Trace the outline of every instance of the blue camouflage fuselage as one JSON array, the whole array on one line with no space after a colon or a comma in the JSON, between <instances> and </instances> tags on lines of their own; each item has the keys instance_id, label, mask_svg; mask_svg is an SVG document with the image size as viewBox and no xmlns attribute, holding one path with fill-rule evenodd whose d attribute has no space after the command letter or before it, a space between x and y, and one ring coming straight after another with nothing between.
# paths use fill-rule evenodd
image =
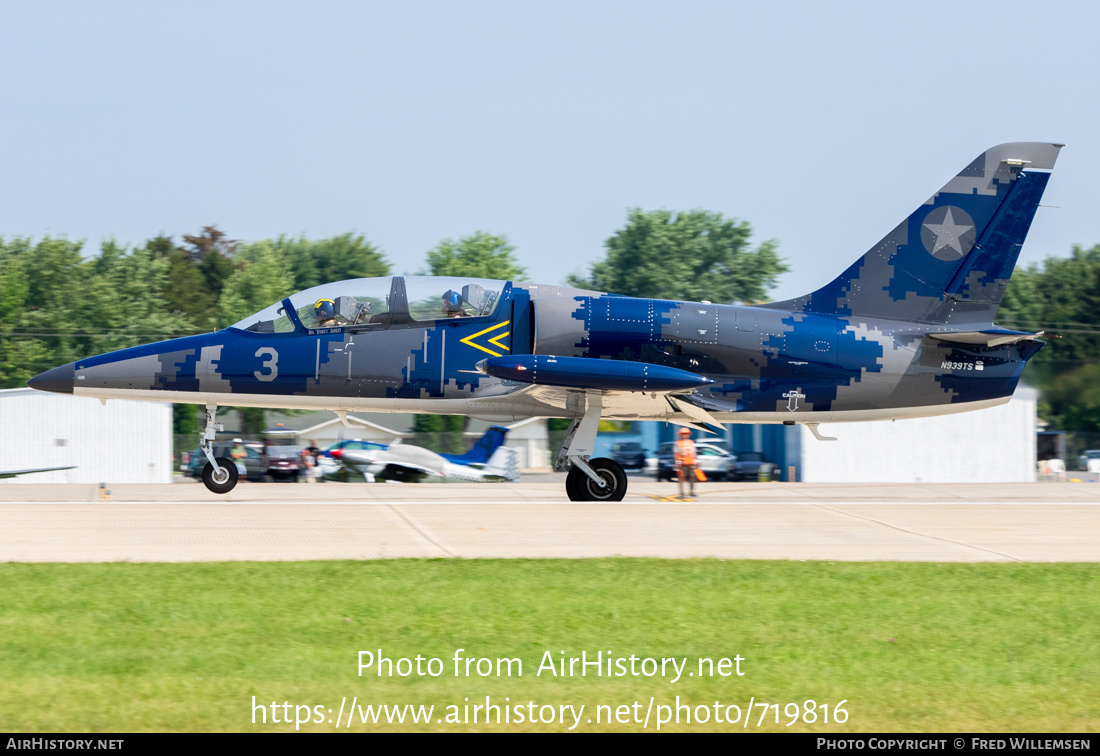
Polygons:
<instances>
[{"instance_id":1,"label":"blue camouflage fuselage","mask_svg":"<svg viewBox=\"0 0 1100 756\"><path fill-rule=\"evenodd\" d=\"M570 416L564 390L546 389L534 398L524 391L526 384L496 379L479 372L476 366L483 358L511 354L536 354L637 362L670 367L707 377L714 383L692 390L692 401L725 421L804 421L807 415L854 413L853 420L871 410L907 417L906 409L941 407L962 403L1004 399L1012 395L1026 361L1043 345L1036 340L992 348L943 343L928 336L954 329L854 316L842 317L771 309L631 298L557 287L502 283L501 301L492 316L372 329L319 328L281 333L259 333L230 329L122 350L77 361L56 374L80 395L225 404L341 409L397 409L404 411L440 411L440 399L471 414L521 416L530 406L540 414ZM621 411L608 416L667 418L676 412L668 403L644 401L644 392L621 390Z\"/></svg>"}]
</instances>

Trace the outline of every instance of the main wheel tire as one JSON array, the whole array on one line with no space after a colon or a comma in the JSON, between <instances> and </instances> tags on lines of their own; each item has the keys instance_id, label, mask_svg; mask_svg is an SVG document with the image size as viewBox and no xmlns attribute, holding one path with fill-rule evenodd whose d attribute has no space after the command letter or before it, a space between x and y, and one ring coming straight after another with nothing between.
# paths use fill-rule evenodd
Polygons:
<instances>
[{"instance_id":1,"label":"main wheel tire","mask_svg":"<svg viewBox=\"0 0 1100 756\"><path fill-rule=\"evenodd\" d=\"M565 486L567 495L570 501L584 501L583 495L580 487L578 477L586 477L584 473L578 467L572 466L568 473Z\"/></svg>"},{"instance_id":2,"label":"main wheel tire","mask_svg":"<svg viewBox=\"0 0 1100 756\"><path fill-rule=\"evenodd\" d=\"M228 458L218 457L216 461L221 471L221 476L216 474L214 466L208 461L203 469L202 478L204 484L212 493L225 494L232 490L238 482L239 474L235 462Z\"/></svg>"},{"instance_id":3,"label":"main wheel tire","mask_svg":"<svg viewBox=\"0 0 1100 756\"><path fill-rule=\"evenodd\" d=\"M577 466L571 468L566 483L566 491L572 501L621 501L625 495L628 483L626 474L618 463L608 458L597 458L588 461L589 467L608 484L602 489Z\"/></svg>"}]
</instances>

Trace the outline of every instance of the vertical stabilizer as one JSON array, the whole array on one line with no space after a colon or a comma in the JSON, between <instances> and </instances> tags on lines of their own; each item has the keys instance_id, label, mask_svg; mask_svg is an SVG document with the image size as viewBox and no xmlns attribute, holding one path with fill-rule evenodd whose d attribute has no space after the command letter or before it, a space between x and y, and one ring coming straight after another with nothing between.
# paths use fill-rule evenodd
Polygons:
<instances>
[{"instance_id":1,"label":"vertical stabilizer","mask_svg":"<svg viewBox=\"0 0 1100 756\"><path fill-rule=\"evenodd\" d=\"M1062 144L1022 142L998 145L984 152L836 279L824 287L801 298L764 305L769 308L829 314L888 318L943 323L992 323Z\"/></svg>"},{"instance_id":2,"label":"vertical stabilizer","mask_svg":"<svg viewBox=\"0 0 1100 756\"><path fill-rule=\"evenodd\" d=\"M451 454L441 455L453 463L466 465L475 464L485 464L489 461L496 450L503 445L508 429L501 426L491 426L467 453L461 455Z\"/></svg>"},{"instance_id":3,"label":"vertical stabilizer","mask_svg":"<svg viewBox=\"0 0 1100 756\"><path fill-rule=\"evenodd\" d=\"M486 477L509 481L515 481L519 479L520 475L518 464L518 451L501 445L493 454L481 472Z\"/></svg>"}]
</instances>

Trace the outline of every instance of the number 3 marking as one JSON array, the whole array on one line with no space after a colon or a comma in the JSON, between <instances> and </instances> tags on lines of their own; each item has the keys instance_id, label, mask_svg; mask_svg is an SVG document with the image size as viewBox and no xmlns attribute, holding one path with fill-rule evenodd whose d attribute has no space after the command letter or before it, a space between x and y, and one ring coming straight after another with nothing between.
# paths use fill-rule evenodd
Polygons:
<instances>
[{"instance_id":1,"label":"number 3 marking","mask_svg":"<svg viewBox=\"0 0 1100 756\"><path fill-rule=\"evenodd\" d=\"M254 356L258 357L263 356L267 356L262 365L262 369L270 369L270 373L262 373L258 370L253 373L258 380L267 382L272 381L277 377L278 373L277 363L278 359L278 355L275 348L265 347L257 350Z\"/></svg>"}]
</instances>

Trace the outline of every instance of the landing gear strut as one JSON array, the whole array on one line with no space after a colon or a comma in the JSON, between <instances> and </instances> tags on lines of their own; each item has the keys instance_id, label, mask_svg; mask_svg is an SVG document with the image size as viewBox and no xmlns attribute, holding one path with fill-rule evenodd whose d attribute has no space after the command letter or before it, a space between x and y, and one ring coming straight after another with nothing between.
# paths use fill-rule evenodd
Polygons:
<instances>
[{"instance_id":1,"label":"landing gear strut","mask_svg":"<svg viewBox=\"0 0 1100 756\"><path fill-rule=\"evenodd\" d=\"M212 450L212 445L216 432L222 430L223 426L215 423L217 405L209 404L206 407L206 425L200 441L200 448L208 459L201 476L204 484L210 491L219 494L226 494L235 487L240 477L235 463L230 459L223 457L214 458Z\"/></svg>"},{"instance_id":2,"label":"landing gear strut","mask_svg":"<svg viewBox=\"0 0 1100 756\"><path fill-rule=\"evenodd\" d=\"M627 491L627 478L621 466L613 460L606 458L590 459L602 410L602 394L597 391L588 391L583 395L574 395L579 401L576 409L584 412L579 417L575 417L565 437L555 462L555 471L570 470L566 482L566 491L570 501L621 501Z\"/></svg>"}]
</instances>

